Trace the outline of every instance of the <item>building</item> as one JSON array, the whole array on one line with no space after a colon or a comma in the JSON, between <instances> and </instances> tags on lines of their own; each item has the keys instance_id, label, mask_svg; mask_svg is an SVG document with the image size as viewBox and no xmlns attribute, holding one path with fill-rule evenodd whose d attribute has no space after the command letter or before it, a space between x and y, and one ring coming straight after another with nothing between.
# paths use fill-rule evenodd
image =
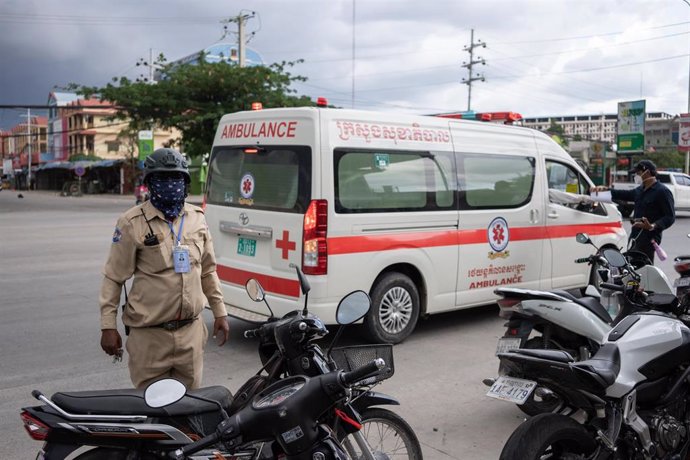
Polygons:
<instances>
[{"instance_id":1,"label":"building","mask_svg":"<svg viewBox=\"0 0 690 460\"><path fill-rule=\"evenodd\" d=\"M58 109L79 99L78 95L74 93L56 92L50 92L47 104L50 107L48 113L48 153L52 155L52 159L56 161L66 161L68 158L68 149L66 148L68 139L68 125L67 112Z\"/></svg>"},{"instance_id":2,"label":"building","mask_svg":"<svg viewBox=\"0 0 690 460\"><path fill-rule=\"evenodd\" d=\"M603 141L612 144L616 143L617 129L617 114L601 114L595 115L590 114L586 115L580 115L545 117L524 118L521 125L542 131L546 131L553 122L562 127L567 136L579 136L585 140ZM655 147L673 144L672 135L675 126L677 132L677 117L664 112L648 112L646 116L645 133L645 142L648 147Z\"/></svg>"}]
</instances>

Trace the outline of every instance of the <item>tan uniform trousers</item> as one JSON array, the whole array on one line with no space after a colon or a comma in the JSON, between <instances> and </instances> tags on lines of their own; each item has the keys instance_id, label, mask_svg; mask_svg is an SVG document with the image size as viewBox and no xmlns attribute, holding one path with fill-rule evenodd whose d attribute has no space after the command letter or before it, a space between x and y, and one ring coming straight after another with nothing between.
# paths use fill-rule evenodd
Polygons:
<instances>
[{"instance_id":1,"label":"tan uniform trousers","mask_svg":"<svg viewBox=\"0 0 690 460\"><path fill-rule=\"evenodd\" d=\"M203 353L208 337L208 331L202 317L198 317L195 321L174 331L169 331L162 328L131 328L130 333L126 341L126 349L129 356L128 363L131 379L135 387L142 389L155 381L166 378L174 378L180 381L189 389L198 389L202 381L203 365Z\"/></svg>"}]
</instances>

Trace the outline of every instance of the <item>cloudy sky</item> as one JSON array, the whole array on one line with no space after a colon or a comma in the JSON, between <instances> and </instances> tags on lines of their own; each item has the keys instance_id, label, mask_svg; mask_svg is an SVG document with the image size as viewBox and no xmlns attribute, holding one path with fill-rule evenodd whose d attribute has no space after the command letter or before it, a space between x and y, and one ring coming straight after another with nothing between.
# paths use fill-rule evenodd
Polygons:
<instances>
[{"instance_id":1,"label":"cloudy sky","mask_svg":"<svg viewBox=\"0 0 690 460\"><path fill-rule=\"evenodd\" d=\"M464 48L470 44L470 33L487 45L474 50L487 64L474 67L487 80L473 83L471 108L477 111L516 111L525 117L593 113L615 113L618 101L646 99L648 111L662 111L674 114L687 112L690 41L690 5L684 0L245 0L230 2L224 0L0 0L0 105L45 104L52 89L71 82L104 86L114 76L138 77L143 69L135 65L140 58L148 59L150 48L173 61L217 43L223 35L223 19L254 12L246 27L251 38L248 46L260 54L266 63L304 59L292 72L309 78L307 82L295 86L299 93L313 97L324 96L337 106L396 112L428 113L466 110L468 105L467 69L461 66L470 59ZM0 130L18 122L22 109L0 109ZM230 23L225 41L236 41L236 26Z\"/></svg>"}]
</instances>

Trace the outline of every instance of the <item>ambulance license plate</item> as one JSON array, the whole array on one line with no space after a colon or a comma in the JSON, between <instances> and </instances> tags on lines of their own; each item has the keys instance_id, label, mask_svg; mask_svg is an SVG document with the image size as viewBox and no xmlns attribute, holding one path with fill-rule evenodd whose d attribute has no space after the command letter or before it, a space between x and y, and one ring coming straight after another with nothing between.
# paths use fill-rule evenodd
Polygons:
<instances>
[{"instance_id":1,"label":"ambulance license plate","mask_svg":"<svg viewBox=\"0 0 690 460\"><path fill-rule=\"evenodd\" d=\"M679 278L674 281L674 287L679 287L690 286L690 277L685 277L683 278Z\"/></svg>"},{"instance_id":2,"label":"ambulance license plate","mask_svg":"<svg viewBox=\"0 0 690 460\"><path fill-rule=\"evenodd\" d=\"M504 353L514 349L519 349L521 344L521 338L500 338L497 345L496 352L496 356L499 353Z\"/></svg>"},{"instance_id":3,"label":"ambulance license plate","mask_svg":"<svg viewBox=\"0 0 690 460\"><path fill-rule=\"evenodd\" d=\"M238 240L237 252L238 254L250 257L254 257L256 253L256 240L253 239L240 237Z\"/></svg>"},{"instance_id":4,"label":"ambulance license plate","mask_svg":"<svg viewBox=\"0 0 690 460\"><path fill-rule=\"evenodd\" d=\"M538 384L533 381L511 377L503 376L499 376L486 395L490 397L511 402L520 405L526 401Z\"/></svg>"}]
</instances>

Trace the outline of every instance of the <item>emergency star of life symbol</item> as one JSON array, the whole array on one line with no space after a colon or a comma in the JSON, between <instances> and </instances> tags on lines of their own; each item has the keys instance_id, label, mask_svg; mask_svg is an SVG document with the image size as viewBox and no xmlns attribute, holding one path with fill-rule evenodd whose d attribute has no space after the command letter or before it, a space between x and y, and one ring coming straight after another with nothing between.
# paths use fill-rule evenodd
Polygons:
<instances>
[{"instance_id":1,"label":"emergency star of life symbol","mask_svg":"<svg viewBox=\"0 0 690 460\"><path fill-rule=\"evenodd\" d=\"M255 181L253 176L250 172L243 175L240 181L240 192L242 197L247 199L252 197L254 191Z\"/></svg>"},{"instance_id":2,"label":"emergency star of life symbol","mask_svg":"<svg viewBox=\"0 0 690 460\"><path fill-rule=\"evenodd\" d=\"M488 227L488 240L491 247L494 251L499 252L503 251L507 246L509 242L509 230L508 225L505 219L501 217L494 218Z\"/></svg>"}]
</instances>

